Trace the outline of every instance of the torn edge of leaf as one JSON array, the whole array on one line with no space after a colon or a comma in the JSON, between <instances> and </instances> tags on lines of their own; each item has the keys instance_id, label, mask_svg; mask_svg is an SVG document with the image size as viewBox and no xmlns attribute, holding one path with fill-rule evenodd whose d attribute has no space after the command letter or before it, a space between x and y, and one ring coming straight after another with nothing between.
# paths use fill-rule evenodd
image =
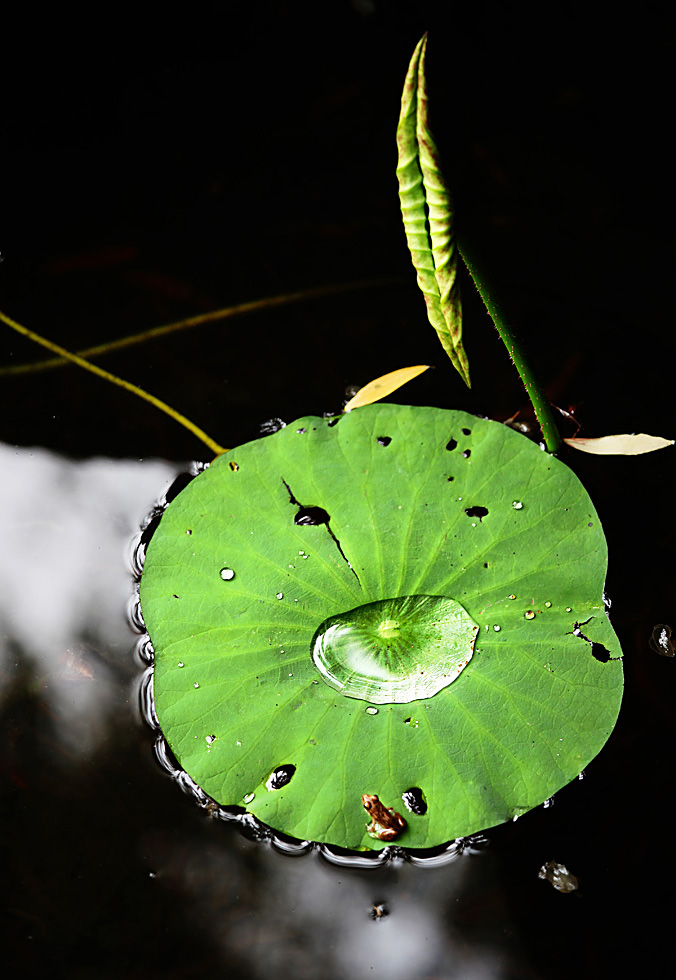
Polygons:
<instances>
[{"instance_id":1,"label":"torn edge of leaf","mask_svg":"<svg viewBox=\"0 0 676 980\"><path fill-rule=\"evenodd\" d=\"M579 437L565 438L564 442L571 447L584 452L601 455L637 455L651 452L674 445L675 440L650 435L643 433L610 435L597 438L583 438Z\"/></svg>"},{"instance_id":2,"label":"torn edge of leaf","mask_svg":"<svg viewBox=\"0 0 676 980\"><path fill-rule=\"evenodd\" d=\"M356 408L375 403L385 397L425 371L429 369L430 365L416 365L395 370L373 380L361 388L346 404L343 411L349 412Z\"/></svg>"}]
</instances>

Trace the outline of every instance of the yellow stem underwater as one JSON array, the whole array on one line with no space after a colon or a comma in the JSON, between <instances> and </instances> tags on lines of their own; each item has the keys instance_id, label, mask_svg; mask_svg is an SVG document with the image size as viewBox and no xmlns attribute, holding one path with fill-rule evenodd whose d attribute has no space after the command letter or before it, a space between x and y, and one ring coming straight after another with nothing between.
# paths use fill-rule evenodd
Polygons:
<instances>
[{"instance_id":1,"label":"yellow stem underwater","mask_svg":"<svg viewBox=\"0 0 676 980\"><path fill-rule=\"evenodd\" d=\"M92 373L128 391L151 404L170 417L187 429L217 455L229 451L218 444L201 429L166 403L136 385L123 379L88 361L80 355L72 353L59 345L54 343L15 321L0 311L0 320L17 332L62 358L67 360Z\"/></svg>"}]
</instances>

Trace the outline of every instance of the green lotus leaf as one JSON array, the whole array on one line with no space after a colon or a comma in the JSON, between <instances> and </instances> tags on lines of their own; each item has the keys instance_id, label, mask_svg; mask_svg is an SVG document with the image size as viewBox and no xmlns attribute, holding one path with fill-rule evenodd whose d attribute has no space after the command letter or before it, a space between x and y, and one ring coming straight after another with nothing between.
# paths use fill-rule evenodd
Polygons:
<instances>
[{"instance_id":1,"label":"green lotus leaf","mask_svg":"<svg viewBox=\"0 0 676 980\"><path fill-rule=\"evenodd\" d=\"M391 841L370 837L362 795L374 796L406 818L392 833L403 847L431 847L519 816L574 779L605 743L617 719L622 691L621 652L602 599L608 553L600 521L584 488L569 468L506 426L461 412L391 405L372 405L333 419L308 417L220 457L169 504L148 548L140 590L143 614L155 651L155 702L163 733L182 767L216 802L243 806L278 832L355 849L383 847Z\"/></svg>"}]
</instances>

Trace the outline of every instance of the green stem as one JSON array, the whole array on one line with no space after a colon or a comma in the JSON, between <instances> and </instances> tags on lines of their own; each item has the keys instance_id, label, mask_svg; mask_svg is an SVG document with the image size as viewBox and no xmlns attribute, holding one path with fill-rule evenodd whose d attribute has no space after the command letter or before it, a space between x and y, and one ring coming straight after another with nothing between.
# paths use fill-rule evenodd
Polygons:
<instances>
[{"instance_id":1,"label":"green stem","mask_svg":"<svg viewBox=\"0 0 676 980\"><path fill-rule=\"evenodd\" d=\"M517 370L532 404L543 435L547 451L555 454L561 446L561 437L550 405L513 331L495 298L478 268L473 253L461 242L460 253L493 322Z\"/></svg>"}]
</instances>

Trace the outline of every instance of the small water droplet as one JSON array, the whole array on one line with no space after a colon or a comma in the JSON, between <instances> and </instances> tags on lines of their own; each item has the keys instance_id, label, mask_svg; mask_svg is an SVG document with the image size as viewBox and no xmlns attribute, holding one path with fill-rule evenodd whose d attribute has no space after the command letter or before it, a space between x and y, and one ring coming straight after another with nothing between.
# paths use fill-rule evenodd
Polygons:
<instances>
[{"instance_id":1,"label":"small water droplet","mask_svg":"<svg viewBox=\"0 0 676 980\"><path fill-rule=\"evenodd\" d=\"M227 581L232 580L235 576L235 572L230 568L225 567L220 570L220 576L222 580Z\"/></svg>"},{"instance_id":2,"label":"small water droplet","mask_svg":"<svg viewBox=\"0 0 676 980\"><path fill-rule=\"evenodd\" d=\"M179 661L177 665L179 668L183 668L184 666L184 662L180 661Z\"/></svg>"},{"instance_id":3,"label":"small water droplet","mask_svg":"<svg viewBox=\"0 0 676 980\"><path fill-rule=\"evenodd\" d=\"M523 509L523 503L520 501L516 500L512 502L512 508L516 510L520 510Z\"/></svg>"},{"instance_id":4,"label":"small water droplet","mask_svg":"<svg viewBox=\"0 0 676 980\"><path fill-rule=\"evenodd\" d=\"M248 804L252 802L255 797L255 793L251 792L251 793L246 794L243 798L245 804Z\"/></svg>"},{"instance_id":5,"label":"small water droplet","mask_svg":"<svg viewBox=\"0 0 676 980\"><path fill-rule=\"evenodd\" d=\"M193 687L196 689L198 689L200 685L199 684L198 682L194 682Z\"/></svg>"},{"instance_id":6,"label":"small water droplet","mask_svg":"<svg viewBox=\"0 0 676 980\"><path fill-rule=\"evenodd\" d=\"M552 604L551 601L546 601L545 603L545 607L547 608L551 608Z\"/></svg>"},{"instance_id":7,"label":"small water droplet","mask_svg":"<svg viewBox=\"0 0 676 980\"><path fill-rule=\"evenodd\" d=\"M524 617L528 620L532 620L534 619L536 614L533 610L528 610L524 613Z\"/></svg>"},{"instance_id":8,"label":"small water droplet","mask_svg":"<svg viewBox=\"0 0 676 980\"><path fill-rule=\"evenodd\" d=\"M572 613L572 608L570 607L566 607L566 612L570 613L571 611Z\"/></svg>"},{"instance_id":9,"label":"small water droplet","mask_svg":"<svg viewBox=\"0 0 676 980\"><path fill-rule=\"evenodd\" d=\"M515 594L511 594L507 597L511 600L515 600L516 599L516 595Z\"/></svg>"},{"instance_id":10,"label":"small water droplet","mask_svg":"<svg viewBox=\"0 0 676 980\"><path fill-rule=\"evenodd\" d=\"M185 535L192 535L192 529L187 529L185 533L187 534Z\"/></svg>"},{"instance_id":11,"label":"small water droplet","mask_svg":"<svg viewBox=\"0 0 676 980\"><path fill-rule=\"evenodd\" d=\"M495 632L499 632L501 630L501 626L496 624L493 627L493 628Z\"/></svg>"},{"instance_id":12,"label":"small water droplet","mask_svg":"<svg viewBox=\"0 0 676 980\"><path fill-rule=\"evenodd\" d=\"M275 597L279 600L283 599L283 594L282 592L278 592Z\"/></svg>"},{"instance_id":13,"label":"small water droplet","mask_svg":"<svg viewBox=\"0 0 676 980\"><path fill-rule=\"evenodd\" d=\"M214 735L209 735L205 737L205 741L210 745L216 740L216 736Z\"/></svg>"},{"instance_id":14,"label":"small water droplet","mask_svg":"<svg viewBox=\"0 0 676 980\"><path fill-rule=\"evenodd\" d=\"M365 709L366 713L371 714L369 715L374 715L378 714L378 709L372 706L370 706Z\"/></svg>"}]
</instances>

